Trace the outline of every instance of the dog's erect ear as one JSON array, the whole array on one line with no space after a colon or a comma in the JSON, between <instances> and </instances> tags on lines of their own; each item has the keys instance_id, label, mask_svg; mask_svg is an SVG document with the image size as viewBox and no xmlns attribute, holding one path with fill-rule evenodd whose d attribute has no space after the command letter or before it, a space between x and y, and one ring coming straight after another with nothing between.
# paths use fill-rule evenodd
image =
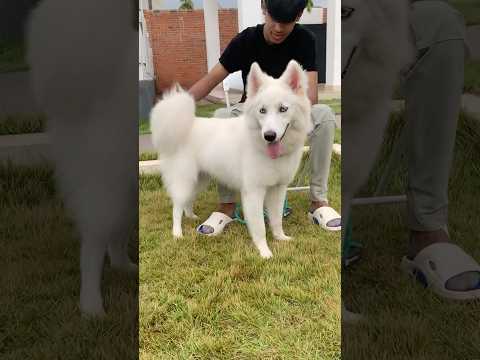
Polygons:
<instances>
[{"instance_id":1,"label":"dog's erect ear","mask_svg":"<svg viewBox=\"0 0 480 360\"><path fill-rule=\"evenodd\" d=\"M251 98L252 97L256 94L263 83L265 78L265 76L257 62L254 62L251 66L247 81L247 96Z\"/></svg>"},{"instance_id":2,"label":"dog's erect ear","mask_svg":"<svg viewBox=\"0 0 480 360\"><path fill-rule=\"evenodd\" d=\"M301 94L301 93L305 94L307 93L308 81L306 74L301 67L295 60L291 60L288 64L286 69L282 75L280 79L287 83L287 85L291 88L294 93Z\"/></svg>"}]
</instances>

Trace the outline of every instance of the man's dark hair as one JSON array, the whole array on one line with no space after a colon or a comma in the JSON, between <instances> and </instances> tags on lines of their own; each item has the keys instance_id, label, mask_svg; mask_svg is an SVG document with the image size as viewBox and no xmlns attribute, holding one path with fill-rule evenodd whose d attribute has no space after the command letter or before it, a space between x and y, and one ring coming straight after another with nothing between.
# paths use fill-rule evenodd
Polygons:
<instances>
[{"instance_id":1,"label":"man's dark hair","mask_svg":"<svg viewBox=\"0 0 480 360\"><path fill-rule=\"evenodd\" d=\"M263 5L272 19L278 22L283 23L290 23L295 21L297 17L305 8L307 4L307 0L262 0Z\"/></svg>"}]
</instances>

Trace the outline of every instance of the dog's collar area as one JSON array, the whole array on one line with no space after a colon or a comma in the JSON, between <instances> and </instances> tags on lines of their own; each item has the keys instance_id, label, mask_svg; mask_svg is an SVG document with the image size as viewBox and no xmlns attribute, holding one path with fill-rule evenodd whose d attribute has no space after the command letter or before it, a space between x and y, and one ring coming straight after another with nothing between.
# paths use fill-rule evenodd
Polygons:
<instances>
[{"instance_id":1,"label":"dog's collar area","mask_svg":"<svg viewBox=\"0 0 480 360\"><path fill-rule=\"evenodd\" d=\"M348 71L352 63L353 58L357 50L357 46L355 46L352 50L350 54L344 69L343 70L341 76L341 77L343 80Z\"/></svg>"}]
</instances>

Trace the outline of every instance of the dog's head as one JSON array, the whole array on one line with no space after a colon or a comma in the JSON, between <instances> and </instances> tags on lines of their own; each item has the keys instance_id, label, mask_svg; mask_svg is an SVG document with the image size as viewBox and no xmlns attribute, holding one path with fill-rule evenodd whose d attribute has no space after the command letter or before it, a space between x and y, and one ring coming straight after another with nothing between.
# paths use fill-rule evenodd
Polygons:
<instances>
[{"instance_id":1,"label":"dog's head","mask_svg":"<svg viewBox=\"0 0 480 360\"><path fill-rule=\"evenodd\" d=\"M306 74L298 63L292 59L280 78L275 79L262 72L258 64L253 62L248 76L247 89L247 100L245 106L245 111L249 129L253 132L258 144L263 148L272 159L289 153L303 144L307 135L312 129L312 123L310 115L311 105L307 95L308 80Z\"/></svg>"}]
</instances>

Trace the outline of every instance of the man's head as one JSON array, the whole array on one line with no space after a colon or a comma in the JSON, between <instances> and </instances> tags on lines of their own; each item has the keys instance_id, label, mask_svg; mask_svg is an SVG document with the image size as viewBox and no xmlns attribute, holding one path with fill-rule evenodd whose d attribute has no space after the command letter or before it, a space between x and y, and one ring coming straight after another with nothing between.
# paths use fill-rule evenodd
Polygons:
<instances>
[{"instance_id":1,"label":"man's head","mask_svg":"<svg viewBox=\"0 0 480 360\"><path fill-rule=\"evenodd\" d=\"M273 44L280 44L286 39L293 29L296 23L300 18L306 6L307 2L306 0L262 0L262 8L265 18L264 35L266 42Z\"/></svg>"}]
</instances>

